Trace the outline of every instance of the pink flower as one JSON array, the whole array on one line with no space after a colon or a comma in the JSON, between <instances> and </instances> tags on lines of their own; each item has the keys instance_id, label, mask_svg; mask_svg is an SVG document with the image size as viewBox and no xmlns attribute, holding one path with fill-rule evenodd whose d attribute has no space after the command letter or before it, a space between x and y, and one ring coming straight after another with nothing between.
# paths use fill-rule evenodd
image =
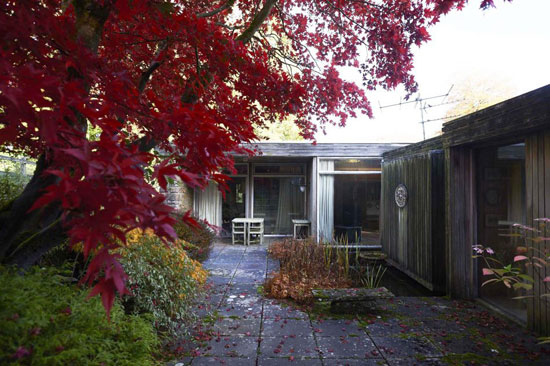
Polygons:
<instances>
[{"instance_id":1,"label":"pink flower","mask_svg":"<svg viewBox=\"0 0 550 366\"><path fill-rule=\"evenodd\" d=\"M522 255L518 255L514 257L514 262L523 261L521 260L526 260L529 258L527 257Z\"/></svg>"},{"instance_id":2,"label":"pink flower","mask_svg":"<svg viewBox=\"0 0 550 366\"><path fill-rule=\"evenodd\" d=\"M487 247L489 248L486 248L486 252L491 255L495 254L494 253L494 252L491 248Z\"/></svg>"},{"instance_id":3,"label":"pink flower","mask_svg":"<svg viewBox=\"0 0 550 366\"><path fill-rule=\"evenodd\" d=\"M483 247L480 245L475 245L471 248L473 248L473 251L477 254L481 254L479 255L483 254Z\"/></svg>"},{"instance_id":4,"label":"pink flower","mask_svg":"<svg viewBox=\"0 0 550 366\"><path fill-rule=\"evenodd\" d=\"M22 346L20 346L17 350L11 357L15 359L20 359L29 356L31 353L31 351L26 348Z\"/></svg>"}]
</instances>

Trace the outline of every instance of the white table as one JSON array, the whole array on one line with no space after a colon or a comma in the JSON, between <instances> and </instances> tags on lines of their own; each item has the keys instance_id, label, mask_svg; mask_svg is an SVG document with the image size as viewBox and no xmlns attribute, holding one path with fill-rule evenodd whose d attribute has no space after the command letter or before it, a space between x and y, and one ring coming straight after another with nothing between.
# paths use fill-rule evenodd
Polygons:
<instances>
[{"instance_id":1,"label":"white table","mask_svg":"<svg viewBox=\"0 0 550 366\"><path fill-rule=\"evenodd\" d=\"M245 245L256 244L263 244L264 226L264 218L236 218L232 220L232 244L241 244Z\"/></svg>"}]
</instances>

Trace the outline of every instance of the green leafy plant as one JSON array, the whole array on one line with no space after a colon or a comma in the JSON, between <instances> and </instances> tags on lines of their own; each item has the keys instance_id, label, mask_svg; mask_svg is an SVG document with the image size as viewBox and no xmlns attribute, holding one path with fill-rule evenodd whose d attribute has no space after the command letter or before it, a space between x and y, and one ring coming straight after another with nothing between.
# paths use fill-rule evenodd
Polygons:
<instances>
[{"instance_id":1,"label":"green leafy plant","mask_svg":"<svg viewBox=\"0 0 550 366\"><path fill-rule=\"evenodd\" d=\"M496 257L497 253L489 247L485 247L481 245L476 245L473 247L474 253L474 258L479 258L484 261L485 266L482 270L483 275L492 277L482 283L483 286L493 283L501 283L508 287L516 290L523 289L528 291L532 290L535 278L545 284L545 292L540 296L545 297L550 297L550 289L547 284L550 282L550 276L545 275L545 270L550 264L550 252L537 248L536 245L550 241L550 237L545 236L545 232L549 231L550 227L550 219L546 218L534 219L538 223L538 227L531 227L520 224L513 224L509 233L501 234L501 236L517 238L520 244L516 248L516 254L513 259L513 263L504 263ZM530 273L526 273L528 269L532 269ZM516 297L523 298L527 296Z\"/></svg>"},{"instance_id":2,"label":"green leafy plant","mask_svg":"<svg viewBox=\"0 0 550 366\"><path fill-rule=\"evenodd\" d=\"M22 276L12 268L0 267L0 364L39 365L154 365L153 353L156 352L159 341L150 321L142 316L125 314L119 302L115 300L109 322L98 298L87 299L87 291L71 284L67 276L70 272L61 272L57 269L34 267Z\"/></svg>"},{"instance_id":3,"label":"green leafy plant","mask_svg":"<svg viewBox=\"0 0 550 366\"><path fill-rule=\"evenodd\" d=\"M185 248L191 258L202 262L208 258L215 235L202 221L198 221L199 227L191 227L181 219L181 215L176 217L177 221L174 228L179 239L185 243Z\"/></svg>"},{"instance_id":4,"label":"green leafy plant","mask_svg":"<svg viewBox=\"0 0 550 366\"><path fill-rule=\"evenodd\" d=\"M135 314L149 313L153 315L155 328L162 334L166 336L179 336L187 334L187 327L196 319L192 309L193 303L201 293L201 285L205 282L207 274L199 262L189 258L180 240L169 246L151 232L146 232L136 229L127 235L128 245L120 249L121 256L120 261L129 277L127 285L133 296L124 297L124 304L128 312Z\"/></svg>"},{"instance_id":5,"label":"green leafy plant","mask_svg":"<svg viewBox=\"0 0 550 366\"><path fill-rule=\"evenodd\" d=\"M23 190L25 186L29 179L28 177L12 169L8 168L8 169L4 171L0 171L0 208L4 207L11 203Z\"/></svg>"},{"instance_id":6,"label":"green leafy plant","mask_svg":"<svg viewBox=\"0 0 550 366\"><path fill-rule=\"evenodd\" d=\"M518 291L523 290L525 294L513 298L518 300L535 296L532 292L535 281L544 285L539 297L546 298L550 297L550 276L546 275L550 266L550 252L539 247L550 240L550 218L539 218L534 220L538 225L534 227L518 224L513 224L509 232L501 235L507 237L516 239L519 244L516 248L516 252L512 263L505 263L497 257L498 253L489 247L478 245L473 246L474 258L482 259L485 265L482 269L482 274L489 278L481 284L484 286L493 283L501 283L507 287ZM541 338L542 343L550 343L550 336Z\"/></svg>"}]
</instances>

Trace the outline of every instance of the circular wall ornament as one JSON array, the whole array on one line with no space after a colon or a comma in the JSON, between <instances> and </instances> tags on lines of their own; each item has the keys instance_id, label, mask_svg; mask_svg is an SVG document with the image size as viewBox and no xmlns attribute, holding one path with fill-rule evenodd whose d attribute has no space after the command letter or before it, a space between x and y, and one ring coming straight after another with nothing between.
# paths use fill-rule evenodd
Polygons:
<instances>
[{"instance_id":1,"label":"circular wall ornament","mask_svg":"<svg viewBox=\"0 0 550 366\"><path fill-rule=\"evenodd\" d=\"M398 207L402 208L406 206L408 197L408 192L406 187L404 184L400 184L396 187L395 192L395 201Z\"/></svg>"}]
</instances>

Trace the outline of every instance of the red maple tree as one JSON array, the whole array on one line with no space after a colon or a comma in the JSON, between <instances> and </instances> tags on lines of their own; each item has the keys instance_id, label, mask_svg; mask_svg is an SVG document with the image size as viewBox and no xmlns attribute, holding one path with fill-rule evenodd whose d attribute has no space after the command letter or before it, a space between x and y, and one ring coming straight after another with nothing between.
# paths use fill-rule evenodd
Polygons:
<instances>
[{"instance_id":1,"label":"red maple tree","mask_svg":"<svg viewBox=\"0 0 550 366\"><path fill-rule=\"evenodd\" d=\"M220 167L233 167L229 152L242 151L241 144L255 140L253 126L294 116L303 136L310 139L315 131L314 121L344 125L347 117L358 113L372 114L364 91L379 87L391 89L402 83L408 92L415 92L412 47L429 40L428 27L453 8L461 9L467 0L196 0L7 0L0 3L0 147L25 154L38 160L36 172L22 194L0 213L0 261L29 266L66 235L72 244L83 242L85 255L96 250L84 280L94 285L92 294L101 294L105 308L109 310L116 292L125 293L125 275L112 250L131 228L152 228L161 238L174 239L172 209L164 203L164 196L153 187L153 181L165 189L168 177L177 177L190 186L200 186L212 179L222 184L228 178L218 173ZM337 69L345 65L362 69L363 85L342 80ZM493 5L491 0L481 0L481 7ZM149 177L146 167L154 166L154 171ZM89 129L100 132L98 136L90 136Z\"/></svg>"}]
</instances>

